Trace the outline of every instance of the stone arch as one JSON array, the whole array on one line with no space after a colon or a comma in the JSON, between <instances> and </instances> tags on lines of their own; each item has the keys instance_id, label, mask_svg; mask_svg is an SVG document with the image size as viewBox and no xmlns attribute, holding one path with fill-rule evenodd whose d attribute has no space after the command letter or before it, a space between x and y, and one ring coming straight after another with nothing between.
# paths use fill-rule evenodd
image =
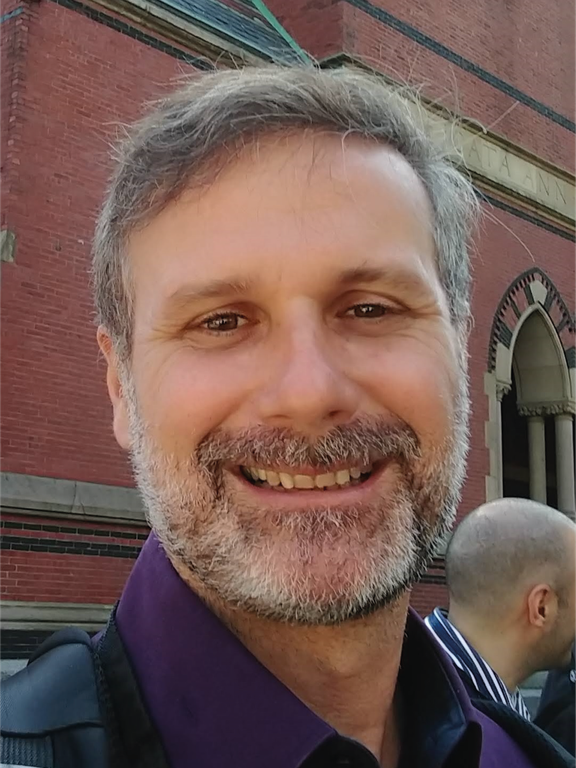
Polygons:
<instances>
[{"instance_id":1,"label":"stone arch","mask_svg":"<svg viewBox=\"0 0 576 768\"><path fill-rule=\"evenodd\" d=\"M508 358L512 368L505 379L500 380L503 386L511 381L511 373L514 372L518 391L518 401L519 407L546 405L551 406L556 403L569 403L573 395L566 353L559 336L549 316L540 304L536 303L528 308L518 322L514 331Z\"/></svg>"},{"instance_id":2,"label":"stone arch","mask_svg":"<svg viewBox=\"0 0 576 768\"><path fill-rule=\"evenodd\" d=\"M488 373L496 372L499 379L510 364L509 356L504 350L510 351L517 330L528 314L537 308L546 314L561 341L567 364L570 369L576 369L576 348L575 343L576 323L560 293L550 278L539 267L534 267L518 276L507 288L497 308L492 325L488 350Z\"/></svg>"},{"instance_id":3,"label":"stone arch","mask_svg":"<svg viewBox=\"0 0 576 768\"><path fill-rule=\"evenodd\" d=\"M489 418L486 424L486 442L490 455L490 473L486 479L486 496L488 500L503 496L502 411L502 400L511 390L513 384L518 414L528 420L530 447L530 493L539 495L540 500L546 500L545 479L536 482L535 440L544 453L544 419L555 417L554 429L557 449L554 456L558 458L559 502L567 513L574 514L573 425L573 415L576 411L576 371L575 322L556 286L542 270L536 267L521 274L511 283L499 303L492 325L488 353L488 370L485 376L485 391L489 399ZM541 457L541 464L545 467L545 459ZM507 398L507 415L510 403ZM543 481L544 492L540 487Z\"/></svg>"}]
</instances>

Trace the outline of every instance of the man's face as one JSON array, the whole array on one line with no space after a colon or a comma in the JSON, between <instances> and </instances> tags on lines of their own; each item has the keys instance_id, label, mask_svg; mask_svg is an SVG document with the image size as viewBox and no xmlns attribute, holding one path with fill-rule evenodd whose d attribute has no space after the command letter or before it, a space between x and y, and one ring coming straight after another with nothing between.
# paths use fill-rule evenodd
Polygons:
<instances>
[{"instance_id":1,"label":"man's face","mask_svg":"<svg viewBox=\"0 0 576 768\"><path fill-rule=\"evenodd\" d=\"M556 609L552 620L537 637L532 648L528 651L531 655L531 667L535 670L544 670L564 668L570 664L572 647L575 640L576 632L576 538L574 526L566 521L565 530L565 538L566 552L561 561L553 564L553 575L548 574L545 580L552 584L558 581L557 567L562 567L561 581L556 590L551 586L554 603Z\"/></svg>"},{"instance_id":2,"label":"man's face","mask_svg":"<svg viewBox=\"0 0 576 768\"><path fill-rule=\"evenodd\" d=\"M451 524L462 478L466 441L465 376L456 361L462 358L437 273L430 208L424 188L411 168L394 150L357 139L304 135L264 141L244 155L203 191L190 191L130 238L129 255L135 300L133 355L127 369L119 372L112 354L109 376L117 440L130 452L152 524L173 560L190 569L192 577L221 600L271 618L306 623L330 623L371 612L391 601L417 578L429 561L438 536Z\"/></svg>"}]
</instances>

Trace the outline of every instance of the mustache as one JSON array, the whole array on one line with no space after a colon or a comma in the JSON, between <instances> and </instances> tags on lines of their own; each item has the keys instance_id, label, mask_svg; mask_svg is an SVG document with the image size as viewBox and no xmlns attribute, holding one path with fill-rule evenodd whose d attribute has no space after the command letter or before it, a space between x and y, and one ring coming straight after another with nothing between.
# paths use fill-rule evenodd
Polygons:
<instances>
[{"instance_id":1,"label":"mustache","mask_svg":"<svg viewBox=\"0 0 576 768\"><path fill-rule=\"evenodd\" d=\"M225 463L241 465L273 466L279 464L298 466L309 465L323 469L340 462L362 466L386 459L394 459L400 462L409 464L421 457L420 442L414 430L405 422L397 417L361 416L348 423L333 427L324 434L311 440L310 436L287 428L278 428L260 425L234 431L222 429L214 430L201 441L196 450L196 456L199 467L211 471Z\"/></svg>"}]
</instances>

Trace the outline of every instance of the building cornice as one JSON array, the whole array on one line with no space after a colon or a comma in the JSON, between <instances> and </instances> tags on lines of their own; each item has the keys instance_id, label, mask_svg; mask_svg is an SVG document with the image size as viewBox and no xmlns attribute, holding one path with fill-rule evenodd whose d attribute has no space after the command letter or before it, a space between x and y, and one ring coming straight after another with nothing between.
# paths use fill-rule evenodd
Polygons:
<instances>
[{"instance_id":1,"label":"building cornice","mask_svg":"<svg viewBox=\"0 0 576 768\"><path fill-rule=\"evenodd\" d=\"M37 514L86 520L102 520L116 523L120 522L141 525L146 525L144 509L139 493L133 488L7 472L1 472L1 505L3 511L26 515Z\"/></svg>"},{"instance_id":2,"label":"building cornice","mask_svg":"<svg viewBox=\"0 0 576 768\"><path fill-rule=\"evenodd\" d=\"M445 108L422 98L422 102L440 141L444 142L449 153L469 171L474 180L482 189L493 192L560 225L570 232L574 231L576 223L576 177L566 170L540 157L526 149L486 129L477 122L454 114ZM361 59L342 53L322 61L323 66L331 67L345 65L358 67L378 74L393 86L398 85L393 79L365 64Z\"/></svg>"},{"instance_id":3,"label":"building cornice","mask_svg":"<svg viewBox=\"0 0 576 768\"><path fill-rule=\"evenodd\" d=\"M166 39L188 49L196 55L205 56L208 62L218 61L220 65L237 66L243 64L253 64L274 59L290 61L297 57L280 38L275 39L275 33L263 20L245 17L227 6L208 0L187 3L186 7L170 0L94 0L95 4L132 21L144 28L161 35ZM211 21L208 13L210 6L220 6L224 15L234 21L241 21L247 34L236 33L232 24L226 26L223 19Z\"/></svg>"},{"instance_id":4,"label":"building cornice","mask_svg":"<svg viewBox=\"0 0 576 768\"><path fill-rule=\"evenodd\" d=\"M65 603L0 600L0 620L2 629L54 631L64 626L73 625L87 631L95 631L105 626L113 606L102 604Z\"/></svg>"}]
</instances>

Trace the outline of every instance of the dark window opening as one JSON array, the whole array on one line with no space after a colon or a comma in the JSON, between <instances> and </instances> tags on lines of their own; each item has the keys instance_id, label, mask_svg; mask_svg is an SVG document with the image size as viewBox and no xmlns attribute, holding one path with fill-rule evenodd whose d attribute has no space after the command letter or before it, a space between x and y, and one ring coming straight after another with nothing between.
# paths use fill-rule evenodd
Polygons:
<instances>
[{"instance_id":1,"label":"dark window opening","mask_svg":"<svg viewBox=\"0 0 576 768\"><path fill-rule=\"evenodd\" d=\"M530 498L528 434L527 420L518 414L517 405L517 391L514 375L512 375L512 384L510 392L503 397L501 407L503 478L503 495L507 497Z\"/></svg>"}]
</instances>

